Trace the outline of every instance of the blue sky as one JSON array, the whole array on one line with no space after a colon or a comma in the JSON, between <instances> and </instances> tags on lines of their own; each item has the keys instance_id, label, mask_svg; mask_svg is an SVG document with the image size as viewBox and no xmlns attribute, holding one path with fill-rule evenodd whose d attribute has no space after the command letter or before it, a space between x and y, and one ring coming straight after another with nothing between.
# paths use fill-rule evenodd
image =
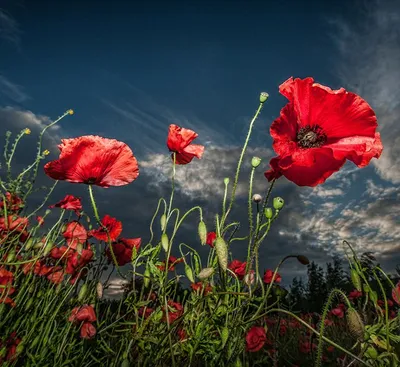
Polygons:
<instances>
[{"instance_id":1,"label":"blue sky","mask_svg":"<svg viewBox=\"0 0 400 367\"><path fill-rule=\"evenodd\" d=\"M287 205L269 239L263 246L261 257L265 268L274 266L282 255L300 252L321 263L328 261L334 252L344 253L340 241L345 238L360 250L372 250L389 272L400 262L399 198L400 194L400 83L400 7L396 1L225 1L24 1L0 0L0 137L8 129L14 132L29 126L34 132L26 142L27 147L18 157L17 165L29 160L29 147L35 148L35 135L44 124L71 108L77 112L50 131L45 141L53 159L57 156L56 145L60 138L96 134L125 141L131 147L140 164L140 178L127 187L96 191L102 212L116 216L124 222L124 237L148 237L148 224L159 196L169 196L170 163L165 142L169 124L174 123L200 133L196 143L206 145L204 158L179 169L177 173L178 189L176 205L184 209L201 203L205 207L209 227L220 204L224 177L233 175L250 119L257 107L259 92L268 91L270 97L255 128L238 192L239 200L235 216L247 227L245 203L248 163L254 154L264 158L254 188L263 195L268 184L262 174L273 154L268 128L287 100L278 93L278 86L289 77L313 77L318 82L336 89L342 86L366 99L376 111L384 148L383 156L360 171L351 162L316 189L298 187L282 178L273 193L284 197ZM86 197L87 193L80 186L62 183L52 197L55 202L68 192ZM305 269L296 264L291 264L281 272L287 279L305 274ZM189 241L194 235L195 221L182 229L182 238ZM232 248L235 257L244 260L244 245ZM42 183L52 184L45 176Z\"/></svg>"}]
</instances>

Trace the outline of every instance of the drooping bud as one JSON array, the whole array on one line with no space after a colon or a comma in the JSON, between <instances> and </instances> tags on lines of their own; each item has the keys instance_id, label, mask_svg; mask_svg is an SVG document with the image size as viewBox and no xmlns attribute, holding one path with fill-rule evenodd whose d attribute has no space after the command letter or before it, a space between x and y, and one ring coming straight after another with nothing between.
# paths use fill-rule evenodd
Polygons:
<instances>
[{"instance_id":1,"label":"drooping bud","mask_svg":"<svg viewBox=\"0 0 400 367\"><path fill-rule=\"evenodd\" d=\"M253 168L257 168L260 164L261 162L261 158L257 157L253 157L251 161L251 164Z\"/></svg>"},{"instance_id":2,"label":"drooping bud","mask_svg":"<svg viewBox=\"0 0 400 367\"><path fill-rule=\"evenodd\" d=\"M261 92L260 97L260 103L263 103L268 99L269 95L267 92Z\"/></svg>"},{"instance_id":3,"label":"drooping bud","mask_svg":"<svg viewBox=\"0 0 400 367\"><path fill-rule=\"evenodd\" d=\"M297 259L301 264L307 266L305 265L309 265L310 261L309 260L306 256L302 255L299 255L298 254Z\"/></svg>"},{"instance_id":4,"label":"drooping bud","mask_svg":"<svg viewBox=\"0 0 400 367\"><path fill-rule=\"evenodd\" d=\"M224 326L221 332L221 340L222 344L221 346L223 349L228 339L229 335L229 331L228 327Z\"/></svg>"},{"instance_id":5,"label":"drooping bud","mask_svg":"<svg viewBox=\"0 0 400 367\"><path fill-rule=\"evenodd\" d=\"M273 213L272 208L269 207L265 208L264 213L264 214L267 219L271 219L273 217Z\"/></svg>"},{"instance_id":6,"label":"drooping bud","mask_svg":"<svg viewBox=\"0 0 400 367\"><path fill-rule=\"evenodd\" d=\"M364 324L360 316L357 311L353 308L349 308L346 315L347 317L347 323L350 331L353 336L359 339L363 338L364 332Z\"/></svg>"},{"instance_id":7,"label":"drooping bud","mask_svg":"<svg viewBox=\"0 0 400 367\"><path fill-rule=\"evenodd\" d=\"M223 238L221 237L217 237L214 244L214 248L215 248L219 264L221 268L225 271L227 270L228 260L228 251L227 246Z\"/></svg>"},{"instance_id":8,"label":"drooping bud","mask_svg":"<svg viewBox=\"0 0 400 367\"><path fill-rule=\"evenodd\" d=\"M195 283L195 282L192 269L191 268L188 264L185 264L185 273L188 279L191 283Z\"/></svg>"},{"instance_id":9,"label":"drooping bud","mask_svg":"<svg viewBox=\"0 0 400 367\"><path fill-rule=\"evenodd\" d=\"M103 286L101 282L98 282L96 286L96 291L98 299L101 299L103 296L103 290L104 290Z\"/></svg>"},{"instance_id":10,"label":"drooping bud","mask_svg":"<svg viewBox=\"0 0 400 367\"><path fill-rule=\"evenodd\" d=\"M256 203L260 203L262 200L262 196L258 194L254 194L252 198L252 200Z\"/></svg>"},{"instance_id":11,"label":"drooping bud","mask_svg":"<svg viewBox=\"0 0 400 367\"><path fill-rule=\"evenodd\" d=\"M84 283L81 287L79 292L78 295L78 302L82 302L84 299L87 293L88 288L86 283Z\"/></svg>"},{"instance_id":12,"label":"drooping bud","mask_svg":"<svg viewBox=\"0 0 400 367\"><path fill-rule=\"evenodd\" d=\"M200 271L197 276L200 280L204 280L212 276L214 272L214 268L210 267L209 268L205 268Z\"/></svg>"},{"instance_id":13,"label":"drooping bud","mask_svg":"<svg viewBox=\"0 0 400 367\"><path fill-rule=\"evenodd\" d=\"M163 233L161 237L161 243L163 248L165 252L168 252L169 245L169 241L168 236L166 233Z\"/></svg>"},{"instance_id":14,"label":"drooping bud","mask_svg":"<svg viewBox=\"0 0 400 367\"><path fill-rule=\"evenodd\" d=\"M205 224L204 221L201 220L199 223L198 228L198 234L202 245L205 245L207 240L207 229Z\"/></svg>"},{"instance_id":15,"label":"drooping bud","mask_svg":"<svg viewBox=\"0 0 400 367\"><path fill-rule=\"evenodd\" d=\"M361 292L362 290L361 278L360 277L356 269L352 268L351 271L350 276L351 274L351 280L353 284L353 285L357 290Z\"/></svg>"},{"instance_id":16,"label":"drooping bud","mask_svg":"<svg viewBox=\"0 0 400 367\"><path fill-rule=\"evenodd\" d=\"M167 217L166 214L163 214L161 217L160 221L161 227L161 231L164 231L166 227L166 221Z\"/></svg>"},{"instance_id":17,"label":"drooping bud","mask_svg":"<svg viewBox=\"0 0 400 367\"><path fill-rule=\"evenodd\" d=\"M275 197L273 200L273 205L274 209L279 210L284 206L284 200L280 197Z\"/></svg>"}]
</instances>

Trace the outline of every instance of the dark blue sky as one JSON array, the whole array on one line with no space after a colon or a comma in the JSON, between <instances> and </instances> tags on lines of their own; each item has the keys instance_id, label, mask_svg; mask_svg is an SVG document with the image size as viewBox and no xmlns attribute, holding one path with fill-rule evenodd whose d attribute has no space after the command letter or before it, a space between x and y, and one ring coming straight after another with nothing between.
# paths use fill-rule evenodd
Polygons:
<instances>
[{"instance_id":1,"label":"dark blue sky","mask_svg":"<svg viewBox=\"0 0 400 367\"><path fill-rule=\"evenodd\" d=\"M378 258L391 272L400 261L400 205L400 146L398 142L400 111L400 49L399 4L393 0L363 2L358 0L316 1L284 0L264 1L23 1L0 0L0 137L8 128L14 132L28 126L37 134L41 126L72 107L76 114L62 121L59 128L51 131L45 142L51 151L50 160L57 157L56 144L63 138L94 134L121 140L129 144L137 157L141 169L139 179L127 187L96 191L103 213L113 215L124 221L124 237L147 237L149 221L160 195L169 196L169 159L165 142L169 124L174 123L200 133L196 143L206 145L205 156L178 171L176 205L186 208L199 204L205 205L209 227L222 199L220 191L223 177L233 175L249 122L258 104L259 93L266 90L270 95L251 139L247 162L255 153L264 159L254 187L263 195L268 184L262 174L272 156L269 127L287 100L278 93L278 86L289 77L313 77L318 82L336 89L342 86L363 96L376 111L384 148L383 156L361 171L351 163L316 189L298 187L282 178L274 191L286 200L287 206L261 255L264 267L273 267L284 254L302 252L314 260L326 263L336 251L342 253L341 238L353 242L358 250L374 250ZM246 225L246 186L248 171L244 168L236 217ZM80 186L61 183L51 201L57 201L67 192L87 197L86 191ZM23 165L35 143L33 135L16 163ZM282 271L285 276L304 275L304 268L295 265ZM241 260L245 251L239 247L231 249ZM195 227L183 228L184 240ZM52 183L43 175L43 183Z\"/></svg>"}]
</instances>

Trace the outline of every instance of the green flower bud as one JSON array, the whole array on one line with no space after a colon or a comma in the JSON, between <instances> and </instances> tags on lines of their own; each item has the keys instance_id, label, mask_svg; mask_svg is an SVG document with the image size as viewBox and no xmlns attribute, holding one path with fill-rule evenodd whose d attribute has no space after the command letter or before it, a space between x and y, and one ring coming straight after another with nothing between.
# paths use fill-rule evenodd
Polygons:
<instances>
[{"instance_id":1,"label":"green flower bud","mask_svg":"<svg viewBox=\"0 0 400 367\"><path fill-rule=\"evenodd\" d=\"M88 288L86 283L84 283L81 288L78 294L78 302L82 302L84 299L87 293Z\"/></svg>"},{"instance_id":2,"label":"green flower bud","mask_svg":"<svg viewBox=\"0 0 400 367\"><path fill-rule=\"evenodd\" d=\"M47 256L51 251L53 247L53 244L50 240L46 245L43 252L43 256Z\"/></svg>"},{"instance_id":3,"label":"green flower bud","mask_svg":"<svg viewBox=\"0 0 400 367\"><path fill-rule=\"evenodd\" d=\"M145 288L148 288L150 284L150 278L151 272L150 274L150 269L149 265L147 265L145 270L143 280Z\"/></svg>"},{"instance_id":4,"label":"green flower bud","mask_svg":"<svg viewBox=\"0 0 400 367\"><path fill-rule=\"evenodd\" d=\"M271 219L273 217L273 213L272 208L269 207L265 208L264 213L264 214L267 219Z\"/></svg>"},{"instance_id":5,"label":"green flower bud","mask_svg":"<svg viewBox=\"0 0 400 367\"><path fill-rule=\"evenodd\" d=\"M124 359L122 362L121 367L129 367L130 365L129 361L128 359Z\"/></svg>"},{"instance_id":6,"label":"green flower bud","mask_svg":"<svg viewBox=\"0 0 400 367\"><path fill-rule=\"evenodd\" d=\"M18 344L16 348L16 353L19 354L23 352L24 348L24 343L22 342Z\"/></svg>"},{"instance_id":7,"label":"green flower bud","mask_svg":"<svg viewBox=\"0 0 400 367\"><path fill-rule=\"evenodd\" d=\"M169 245L169 241L168 236L166 233L163 233L161 237L161 243L163 248L165 252L168 252Z\"/></svg>"},{"instance_id":8,"label":"green flower bud","mask_svg":"<svg viewBox=\"0 0 400 367\"><path fill-rule=\"evenodd\" d=\"M201 280L204 280L212 276L214 272L214 268L210 267L209 268L205 268L201 270L198 274L198 278Z\"/></svg>"},{"instance_id":9,"label":"green flower bud","mask_svg":"<svg viewBox=\"0 0 400 367\"><path fill-rule=\"evenodd\" d=\"M195 282L192 269L191 268L189 265L185 264L185 273L187 277L190 282L195 283Z\"/></svg>"},{"instance_id":10,"label":"green flower bud","mask_svg":"<svg viewBox=\"0 0 400 367\"><path fill-rule=\"evenodd\" d=\"M205 245L207 240L207 229L205 224L204 221L201 220L199 223L198 228L198 234L202 245Z\"/></svg>"},{"instance_id":11,"label":"green flower bud","mask_svg":"<svg viewBox=\"0 0 400 367\"><path fill-rule=\"evenodd\" d=\"M29 238L26 242L24 247L26 251L28 251L33 247L34 241L33 243L33 238Z\"/></svg>"},{"instance_id":12,"label":"green flower bud","mask_svg":"<svg viewBox=\"0 0 400 367\"><path fill-rule=\"evenodd\" d=\"M373 347L368 347L364 354L364 356L370 359L375 359L373 360L377 359L378 355L378 354L377 350Z\"/></svg>"},{"instance_id":13,"label":"green flower bud","mask_svg":"<svg viewBox=\"0 0 400 367\"><path fill-rule=\"evenodd\" d=\"M362 286L361 279L356 269L352 268L351 271L351 280L353 284L353 285L357 290L361 292L362 290Z\"/></svg>"},{"instance_id":14,"label":"green flower bud","mask_svg":"<svg viewBox=\"0 0 400 367\"><path fill-rule=\"evenodd\" d=\"M221 346L223 349L228 339L229 335L229 331L228 327L224 326L221 332L221 338L222 344Z\"/></svg>"},{"instance_id":15,"label":"green flower bud","mask_svg":"<svg viewBox=\"0 0 400 367\"><path fill-rule=\"evenodd\" d=\"M217 237L215 241L214 246L217 256L219 264L223 271L227 271L228 257L228 251L227 246L223 238L221 237Z\"/></svg>"},{"instance_id":16,"label":"green flower bud","mask_svg":"<svg viewBox=\"0 0 400 367\"><path fill-rule=\"evenodd\" d=\"M268 99L269 95L267 92L261 92L260 97L260 103L263 103Z\"/></svg>"},{"instance_id":17,"label":"green flower bud","mask_svg":"<svg viewBox=\"0 0 400 367\"><path fill-rule=\"evenodd\" d=\"M257 157L253 157L251 161L251 164L253 168L257 168L260 164L261 162L261 158Z\"/></svg>"},{"instance_id":18,"label":"green flower bud","mask_svg":"<svg viewBox=\"0 0 400 367\"><path fill-rule=\"evenodd\" d=\"M103 286L101 282L98 282L96 286L96 291L98 299L101 299L103 295Z\"/></svg>"},{"instance_id":19,"label":"green flower bud","mask_svg":"<svg viewBox=\"0 0 400 367\"><path fill-rule=\"evenodd\" d=\"M227 185L229 184L229 178L227 177L225 178L224 179L224 184Z\"/></svg>"},{"instance_id":20,"label":"green flower bud","mask_svg":"<svg viewBox=\"0 0 400 367\"><path fill-rule=\"evenodd\" d=\"M24 310L27 311L29 310L33 303L33 298L30 298L26 304Z\"/></svg>"},{"instance_id":21,"label":"green flower bud","mask_svg":"<svg viewBox=\"0 0 400 367\"><path fill-rule=\"evenodd\" d=\"M284 206L284 200L280 197L275 197L273 200L273 205L274 209L279 210Z\"/></svg>"},{"instance_id":22,"label":"green flower bud","mask_svg":"<svg viewBox=\"0 0 400 367\"><path fill-rule=\"evenodd\" d=\"M161 231L164 231L166 227L166 222L167 218L166 214L163 214L161 217L160 221L161 227Z\"/></svg>"},{"instance_id":23,"label":"green flower bud","mask_svg":"<svg viewBox=\"0 0 400 367\"><path fill-rule=\"evenodd\" d=\"M46 209L45 214L46 216L50 214L51 212L51 210L50 209Z\"/></svg>"}]
</instances>

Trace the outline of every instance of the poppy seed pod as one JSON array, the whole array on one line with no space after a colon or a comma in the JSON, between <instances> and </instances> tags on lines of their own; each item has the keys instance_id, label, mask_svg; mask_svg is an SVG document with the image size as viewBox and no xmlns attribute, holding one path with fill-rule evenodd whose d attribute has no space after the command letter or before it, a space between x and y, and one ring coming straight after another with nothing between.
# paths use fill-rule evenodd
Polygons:
<instances>
[{"instance_id":1,"label":"poppy seed pod","mask_svg":"<svg viewBox=\"0 0 400 367\"><path fill-rule=\"evenodd\" d=\"M253 168L257 168L260 164L261 162L261 158L257 157L253 157L251 161L251 164Z\"/></svg>"},{"instance_id":2,"label":"poppy seed pod","mask_svg":"<svg viewBox=\"0 0 400 367\"><path fill-rule=\"evenodd\" d=\"M214 271L214 268L210 267L209 268L205 268L200 271L197 276L200 280L204 280L208 278L213 275Z\"/></svg>"},{"instance_id":3,"label":"poppy seed pod","mask_svg":"<svg viewBox=\"0 0 400 367\"><path fill-rule=\"evenodd\" d=\"M307 266L305 265L309 265L309 263L310 263L308 258L306 256L302 255L298 255L297 258L297 259L301 264Z\"/></svg>"},{"instance_id":4,"label":"poppy seed pod","mask_svg":"<svg viewBox=\"0 0 400 367\"><path fill-rule=\"evenodd\" d=\"M260 103L263 103L268 99L269 95L267 92L261 92L260 95Z\"/></svg>"},{"instance_id":5,"label":"poppy seed pod","mask_svg":"<svg viewBox=\"0 0 400 367\"><path fill-rule=\"evenodd\" d=\"M252 200L256 203L260 203L262 200L262 196L258 194L254 194L252 198Z\"/></svg>"},{"instance_id":6,"label":"poppy seed pod","mask_svg":"<svg viewBox=\"0 0 400 367\"><path fill-rule=\"evenodd\" d=\"M272 208L269 207L265 208L264 213L264 214L267 219L271 219L273 217L273 213Z\"/></svg>"},{"instance_id":7,"label":"poppy seed pod","mask_svg":"<svg viewBox=\"0 0 400 367\"><path fill-rule=\"evenodd\" d=\"M275 197L273 200L273 205L274 209L279 210L284 206L284 200L280 197Z\"/></svg>"}]
</instances>

